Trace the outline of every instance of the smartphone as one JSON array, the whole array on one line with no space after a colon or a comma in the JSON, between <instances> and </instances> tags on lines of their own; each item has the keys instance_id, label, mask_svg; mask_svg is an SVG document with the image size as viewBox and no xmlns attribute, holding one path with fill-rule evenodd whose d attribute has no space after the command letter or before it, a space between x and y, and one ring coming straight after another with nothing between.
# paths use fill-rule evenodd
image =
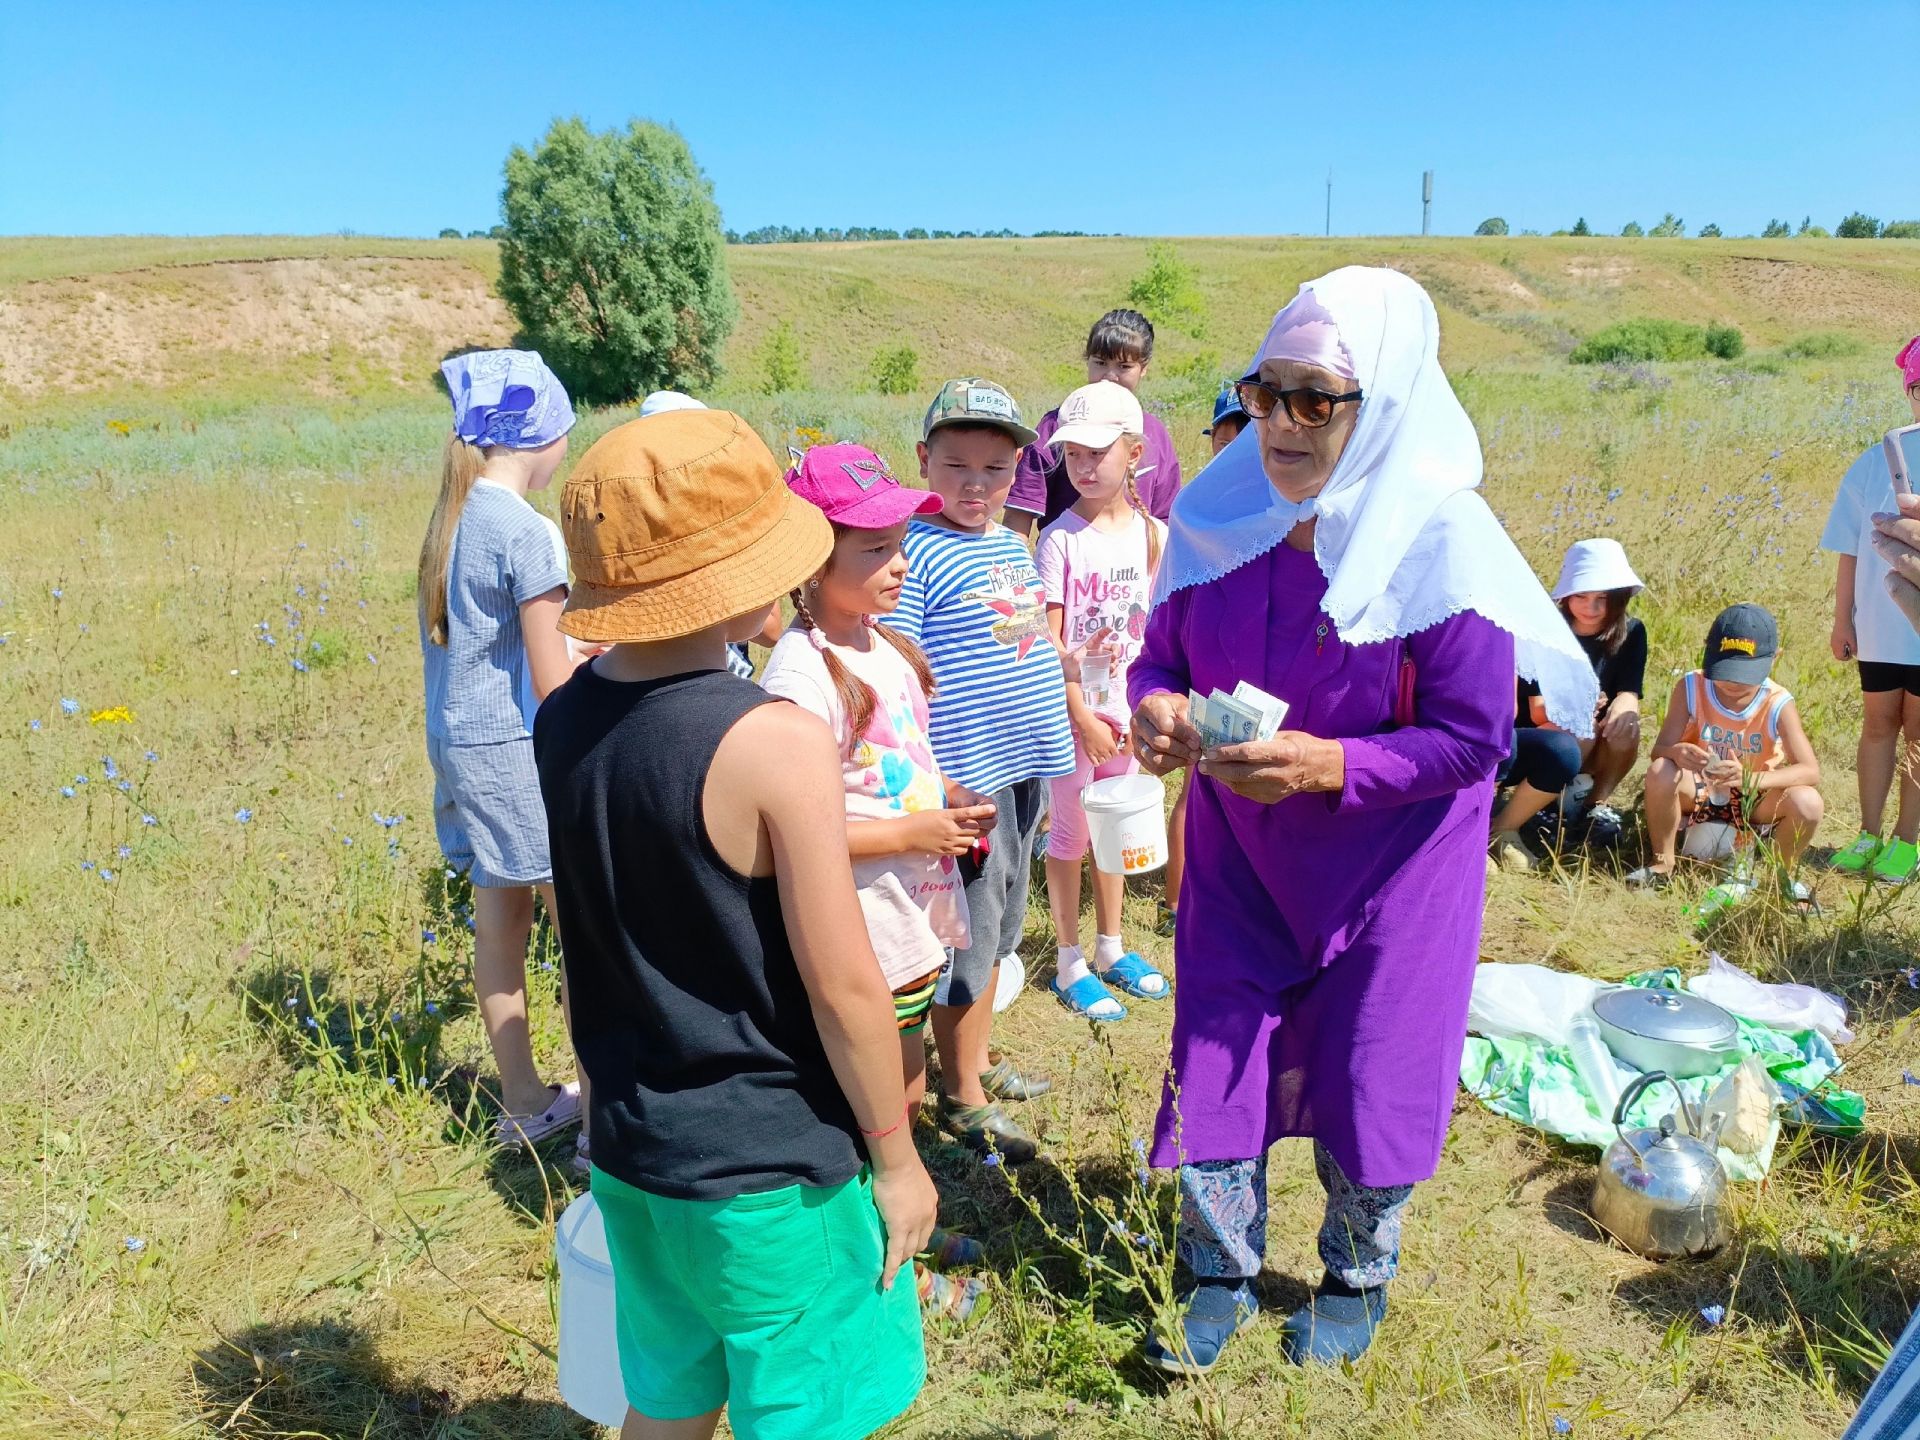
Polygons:
<instances>
[{"instance_id":1,"label":"smartphone","mask_svg":"<svg viewBox=\"0 0 1920 1440\"><path fill-rule=\"evenodd\" d=\"M1920 436L1920 422L1888 431L1883 438L1883 451L1896 494L1914 494L1911 476L1913 467L1909 459L1909 448L1920 448L1920 442L1916 442L1914 447L1909 446L1910 437Z\"/></svg>"}]
</instances>

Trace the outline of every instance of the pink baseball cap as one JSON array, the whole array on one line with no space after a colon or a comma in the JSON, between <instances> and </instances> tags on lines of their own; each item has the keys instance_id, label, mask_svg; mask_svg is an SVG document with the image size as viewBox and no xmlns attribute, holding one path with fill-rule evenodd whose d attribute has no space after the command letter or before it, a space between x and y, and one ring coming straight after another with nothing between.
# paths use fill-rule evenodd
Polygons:
<instances>
[{"instance_id":1,"label":"pink baseball cap","mask_svg":"<svg viewBox=\"0 0 1920 1440\"><path fill-rule=\"evenodd\" d=\"M812 447L786 475L784 480L793 493L819 508L832 523L855 529L880 530L891 528L915 515L937 513L944 504L934 493L906 488L892 475L883 459L867 448L849 442Z\"/></svg>"}]
</instances>

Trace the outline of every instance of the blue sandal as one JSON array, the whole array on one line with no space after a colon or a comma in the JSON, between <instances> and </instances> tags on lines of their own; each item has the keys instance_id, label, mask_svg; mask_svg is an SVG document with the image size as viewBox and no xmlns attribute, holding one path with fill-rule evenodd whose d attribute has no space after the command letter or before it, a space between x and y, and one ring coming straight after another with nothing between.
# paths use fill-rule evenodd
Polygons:
<instances>
[{"instance_id":1,"label":"blue sandal","mask_svg":"<svg viewBox=\"0 0 1920 1440\"><path fill-rule=\"evenodd\" d=\"M1128 952L1101 974L1103 979L1112 983L1134 998L1150 1000L1165 1000L1171 995L1171 987L1162 973L1137 952ZM1157 978L1162 982L1157 990L1141 988L1148 978Z\"/></svg>"},{"instance_id":2,"label":"blue sandal","mask_svg":"<svg viewBox=\"0 0 1920 1440\"><path fill-rule=\"evenodd\" d=\"M1057 974L1049 983L1050 990L1061 1003L1076 1014L1095 1023L1113 1023L1126 1018L1126 1008L1112 996L1098 976L1088 973L1063 990ZM1117 1014L1094 1014L1093 1009L1102 1002L1106 1002L1119 1010Z\"/></svg>"}]
</instances>

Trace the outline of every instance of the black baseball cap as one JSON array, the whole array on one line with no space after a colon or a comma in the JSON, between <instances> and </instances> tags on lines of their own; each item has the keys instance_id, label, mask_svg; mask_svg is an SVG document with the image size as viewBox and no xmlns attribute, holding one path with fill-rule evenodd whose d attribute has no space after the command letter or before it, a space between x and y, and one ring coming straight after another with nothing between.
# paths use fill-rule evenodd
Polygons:
<instances>
[{"instance_id":1,"label":"black baseball cap","mask_svg":"<svg viewBox=\"0 0 1920 1440\"><path fill-rule=\"evenodd\" d=\"M1707 638L1703 666L1706 679L1741 684L1755 684L1767 679L1779 650L1778 626L1768 609L1754 603L1744 602L1727 607L1713 622Z\"/></svg>"}]
</instances>

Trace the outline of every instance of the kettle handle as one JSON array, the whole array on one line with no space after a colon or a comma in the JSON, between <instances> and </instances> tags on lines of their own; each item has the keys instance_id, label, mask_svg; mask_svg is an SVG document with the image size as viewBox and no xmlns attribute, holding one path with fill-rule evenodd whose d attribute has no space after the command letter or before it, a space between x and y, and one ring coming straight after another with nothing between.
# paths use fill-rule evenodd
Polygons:
<instances>
[{"instance_id":1,"label":"kettle handle","mask_svg":"<svg viewBox=\"0 0 1920 1440\"><path fill-rule=\"evenodd\" d=\"M1637 1162L1644 1162L1642 1154L1625 1133L1624 1127L1627 1110L1646 1090L1663 1081L1671 1085L1679 1098L1680 1112L1691 1130L1698 1134L1698 1120L1689 1103L1684 1091L1670 1075L1663 1071L1644 1072L1631 1082L1622 1093L1616 1105L1612 1119L1620 1139L1634 1155Z\"/></svg>"}]
</instances>

